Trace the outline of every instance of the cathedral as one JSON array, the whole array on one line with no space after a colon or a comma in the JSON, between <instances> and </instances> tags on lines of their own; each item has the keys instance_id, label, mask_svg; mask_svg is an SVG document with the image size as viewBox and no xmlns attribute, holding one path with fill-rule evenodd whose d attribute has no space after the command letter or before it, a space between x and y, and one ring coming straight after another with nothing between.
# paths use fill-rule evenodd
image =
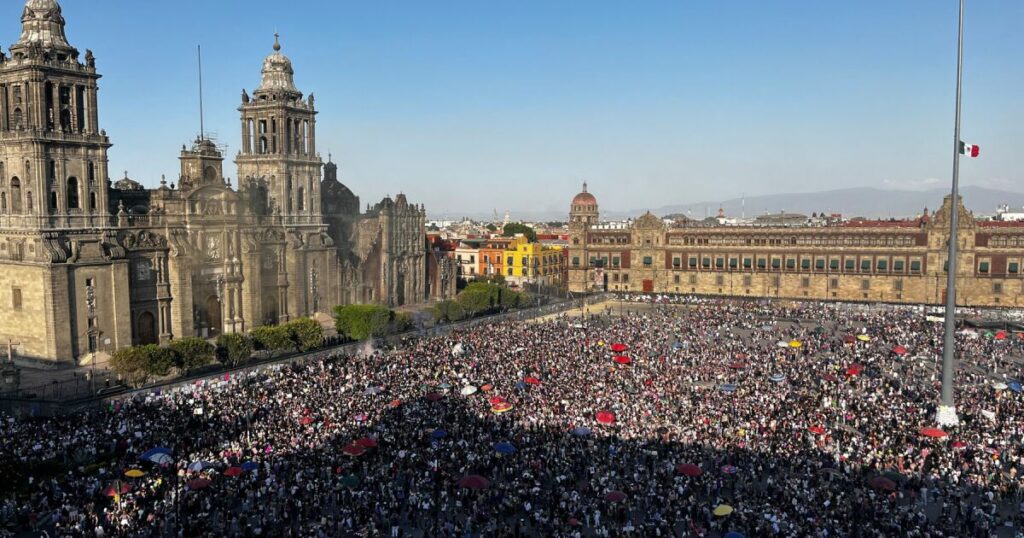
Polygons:
<instances>
[{"instance_id":1,"label":"cathedral","mask_svg":"<svg viewBox=\"0 0 1024 538\"><path fill-rule=\"evenodd\" d=\"M325 312L338 304L371 303L398 306L453 296L456 272L451 260L429 248L425 235L425 209L400 194L360 211L360 199L338 181L337 164L322 161L317 149L315 99L296 88L292 63L275 37L272 53L263 60L260 84L251 94L242 91L240 107L241 147L235 158L237 185L225 177L223 151L203 134L180 150L180 177L150 190L127 176L110 182L107 153L112 144L98 119L96 58L88 49L83 56L67 41L61 9L56 0L26 0L20 39L0 56L0 336L18 343L19 356L68 362L93 353L131 345L166 342L185 336L211 337Z\"/></svg>"}]
</instances>

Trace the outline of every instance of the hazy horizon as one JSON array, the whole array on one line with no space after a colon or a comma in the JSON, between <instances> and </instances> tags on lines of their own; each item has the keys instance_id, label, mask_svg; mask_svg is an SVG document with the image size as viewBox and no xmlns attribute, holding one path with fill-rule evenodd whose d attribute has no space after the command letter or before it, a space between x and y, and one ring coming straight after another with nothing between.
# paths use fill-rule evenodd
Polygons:
<instances>
[{"instance_id":1,"label":"hazy horizon","mask_svg":"<svg viewBox=\"0 0 1024 538\"><path fill-rule=\"evenodd\" d=\"M833 3L810 1L692 3L652 2L639 6L602 0L585 4L527 1L513 4L308 2L300 9L283 10L269 1L211 3L192 0L170 3L60 1L74 47L93 50L100 74L100 124L111 137L110 176L115 181L123 172L149 186L178 178L178 150L199 132L196 45L203 44L206 130L227 146L225 173L232 178L240 131L237 109L243 87L251 93L277 30L285 53L293 61L300 90L317 96L319 152L339 162L342 180L367 204L402 191L434 215L513 210L562 211L585 179L607 206L620 210L718 200L780 192L808 192L855 186L917 190L948 186L951 163L957 5L930 1ZM962 184L1020 190L1019 148L1024 146L1021 102L1024 4L1014 0L973 1L966 18L963 140L982 145L982 157L963 162ZM18 40L23 2L14 1L0 11L1 43Z\"/></svg>"}]
</instances>

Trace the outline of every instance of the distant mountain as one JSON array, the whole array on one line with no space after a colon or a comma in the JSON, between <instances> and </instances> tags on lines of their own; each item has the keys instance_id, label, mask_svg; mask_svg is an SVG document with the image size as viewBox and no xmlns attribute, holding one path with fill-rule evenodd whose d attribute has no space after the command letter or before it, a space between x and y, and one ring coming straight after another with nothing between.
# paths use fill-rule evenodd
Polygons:
<instances>
[{"instance_id":1,"label":"distant mountain","mask_svg":"<svg viewBox=\"0 0 1024 538\"><path fill-rule=\"evenodd\" d=\"M940 206L944 197L949 194L949 190L939 189L915 191L893 190L864 187L817 192L800 193L772 194L731 199L720 202L709 202L662 206L650 211L656 215L685 214L697 219L716 215L720 206L728 217L738 217L744 214L749 217L782 212L810 214L815 212L840 213L847 218L859 216L869 218L909 217L920 215L924 208L934 210ZM1006 204L1018 208L1024 205L1024 194L973 186L962 187L960 194L967 208L980 216L994 213L999 205ZM626 213L610 212L607 217L631 217L643 214L643 209ZM602 211L602 219L607 216Z\"/></svg>"},{"instance_id":2,"label":"distant mountain","mask_svg":"<svg viewBox=\"0 0 1024 538\"><path fill-rule=\"evenodd\" d=\"M656 215L683 214L695 219L716 215L720 206L729 217L745 216L750 217L779 212L810 214L815 212L840 213L845 217L894 218L918 216L926 207L933 211L939 207L950 190L940 189L912 191L859 187L854 188L815 192L759 195L718 201L668 205L649 208ZM993 214L999 205L1008 204L1018 210L1024 205L1024 193L1006 191L967 185L961 189L961 195L967 207L979 216ZM568 217L568 205L565 210L511 211L512 219L518 221L565 221ZM431 214L427 218L442 220L460 220L465 217L485 221L494 220L494 213L467 212L447 215ZM600 218L613 220L638 217L648 209L614 210L602 206Z\"/></svg>"}]
</instances>

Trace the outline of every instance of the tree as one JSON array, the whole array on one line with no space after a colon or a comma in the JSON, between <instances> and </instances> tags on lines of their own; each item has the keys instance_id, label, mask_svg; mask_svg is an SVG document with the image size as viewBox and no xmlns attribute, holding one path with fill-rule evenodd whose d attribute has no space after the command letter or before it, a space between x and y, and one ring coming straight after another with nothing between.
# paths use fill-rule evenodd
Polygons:
<instances>
[{"instance_id":1,"label":"tree","mask_svg":"<svg viewBox=\"0 0 1024 538\"><path fill-rule=\"evenodd\" d=\"M289 331L291 339L298 350L303 352L318 348L323 344L324 337L322 325L310 318L301 318L290 322L286 326Z\"/></svg>"},{"instance_id":2,"label":"tree","mask_svg":"<svg viewBox=\"0 0 1024 538\"><path fill-rule=\"evenodd\" d=\"M226 333L218 336L216 342L216 356L218 361L227 366L237 366L245 363L249 360L253 350L253 343L251 339L242 333Z\"/></svg>"},{"instance_id":3,"label":"tree","mask_svg":"<svg viewBox=\"0 0 1024 538\"><path fill-rule=\"evenodd\" d=\"M145 362L145 369L147 373L155 376L162 377L170 375L172 369L178 367L180 358L178 354L175 350L168 347L164 347L154 344L148 344L138 348Z\"/></svg>"},{"instance_id":4,"label":"tree","mask_svg":"<svg viewBox=\"0 0 1024 538\"><path fill-rule=\"evenodd\" d=\"M492 223L486 225L486 229L487 229L491 232L497 232L498 229L496 225Z\"/></svg>"},{"instance_id":5,"label":"tree","mask_svg":"<svg viewBox=\"0 0 1024 538\"><path fill-rule=\"evenodd\" d=\"M458 303L452 300L446 300L438 303L434 306L432 311L435 321L442 322L456 322L465 319L466 313L463 307Z\"/></svg>"},{"instance_id":6,"label":"tree","mask_svg":"<svg viewBox=\"0 0 1024 538\"><path fill-rule=\"evenodd\" d=\"M393 334L401 333L409 330L413 325L413 320L410 314L403 312L394 312L390 332Z\"/></svg>"},{"instance_id":7,"label":"tree","mask_svg":"<svg viewBox=\"0 0 1024 538\"><path fill-rule=\"evenodd\" d=\"M173 340L169 344L169 348L173 350L176 354L177 364L183 371L190 371L207 365L214 361L215 353L215 347L204 339L197 337L187 337Z\"/></svg>"},{"instance_id":8,"label":"tree","mask_svg":"<svg viewBox=\"0 0 1024 538\"><path fill-rule=\"evenodd\" d=\"M386 332L394 314L388 308L378 305L355 304L351 305L338 306L334 308L336 326L338 333L351 340L359 341L367 339L373 336L383 336Z\"/></svg>"},{"instance_id":9,"label":"tree","mask_svg":"<svg viewBox=\"0 0 1024 538\"><path fill-rule=\"evenodd\" d=\"M147 370L147 356L139 347L127 347L116 350L111 356L109 364L110 368L131 386L138 386L145 381L149 374Z\"/></svg>"},{"instance_id":10,"label":"tree","mask_svg":"<svg viewBox=\"0 0 1024 538\"><path fill-rule=\"evenodd\" d=\"M289 330L283 326L261 326L251 331L251 336L258 349L269 351L285 351L294 349L294 345Z\"/></svg>"},{"instance_id":11,"label":"tree","mask_svg":"<svg viewBox=\"0 0 1024 538\"><path fill-rule=\"evenodd\" d=\"M475 286L471 284L456 297L457 303L463 308L467 315L472 317L489 310L495 305L491 291L484 282L485 286Z\"/></svg>"},{"instance_id":12,"label":"tree","mask_svg":"<svg viewBox=\"0 0 1024 538\"><path fill-rule=\"evenodd\" d=\"M522 234L527 238L529 242L536 242L536 232L530 227L520 223L509 223L504 226L502 235L508 237L512 237L517 234Z\"/></svg>"}]
</instances>

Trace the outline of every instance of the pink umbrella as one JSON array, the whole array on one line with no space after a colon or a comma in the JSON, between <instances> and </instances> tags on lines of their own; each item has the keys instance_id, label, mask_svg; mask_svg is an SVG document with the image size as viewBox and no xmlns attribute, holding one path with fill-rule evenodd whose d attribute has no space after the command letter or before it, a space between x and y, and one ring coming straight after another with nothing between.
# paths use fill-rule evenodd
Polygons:
<instances>
[{"instance_id":1,"label":"pink umbrella","mask_svg":"<svg viewBox=\"0 0 1024 538\"><path fill-rule=\"evenodd\" d=\"M623 491L609 491L604 497L605 500L611 502L621 502L625 500L627 496Z\"/></svg>"},{"instance_id":2,"label":"pink umbrella","mask_svg":"<svg viewBox=\"0 0 1024 538\"><path fill-rule=\"evenodd\" d=\"M608 411L599 411L596 415L597 421L602 424L607 425L613 424L616 420L616 416L612 412Z\"/></svg>"},{"instance_id":3,"label":"pink umbrella","mask_svg":"<svg viewBox=\"0 0 1024 538\"><path fill-rule=\"evenodd\" d=\"M479 475L467 475L459 480L458 483L459 487L466 489L479 490L487 489L490 485L490 481L487 479Z\"/></svg>"},{"instance_id":4,"label":"pink umbrella","mask_svg":"<svg viewBox=\"0 0 1024 538\"><path fill-rule=\"evenodd\" d=\"M698 466L694 464L680 464L676 466L676 473L683 476L694 477L702 475L702 469Z\"/></svg>"},{"instance_id":5,"label":"pink umbrella","mask_svg":"<svg viewBox=\"0 0 1024 538\"><path fill-rule=\"evenodd\" d=\"M924 428L920 430L920 434L927 437L936 438L942 438L947 436L948 434L942 430L937 428Z\"/></svg>"}]
</instances>

